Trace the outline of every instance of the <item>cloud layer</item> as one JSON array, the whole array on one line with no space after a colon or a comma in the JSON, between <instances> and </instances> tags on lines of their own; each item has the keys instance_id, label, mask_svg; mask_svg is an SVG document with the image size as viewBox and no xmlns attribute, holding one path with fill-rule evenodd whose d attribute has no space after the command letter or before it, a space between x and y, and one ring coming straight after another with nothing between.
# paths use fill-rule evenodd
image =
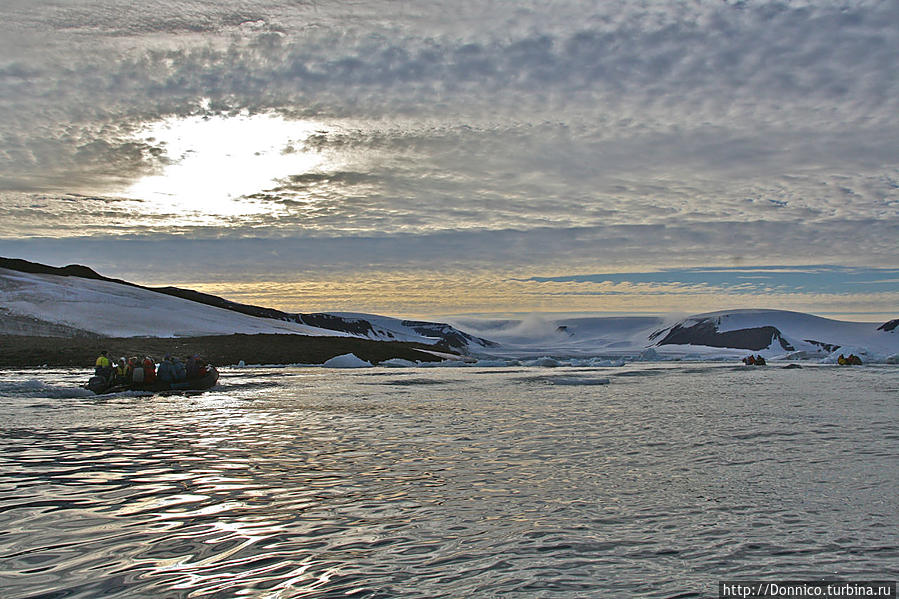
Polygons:
<instances>
[{"instance_id":1,"label":"cloud layer","mask_svg":"<svg viewBox=\"0 0 899 599\"><path fill-rule=\"evenodd\" d=\"M334 273L356 268L449 270L464 264L545 277L606 271L596 263L648 270L707 264L812 264L892 266L899 261L899 101L899 6L891 2L634 2L402 3L371 0L350 3L158 1L129 6L103 0L72 3L12 1L0 7L0 207L0 245L8 255L41 250L48 261L79 260L97 265L96 252L128 257L136 246L156 255L185 244L223 262L213 270L286 273L291 269L266 260L271 251ZM316 123L316 134L284 144L282 156L298 156L297 165L231 202L236 209L208 215L199 205L175 207L125 193L133 183L184 161L163 139L146 135L148 122L263 113ZM121 265L107 258L109 274L123 274Z\"/></svg>"}]
</instances>

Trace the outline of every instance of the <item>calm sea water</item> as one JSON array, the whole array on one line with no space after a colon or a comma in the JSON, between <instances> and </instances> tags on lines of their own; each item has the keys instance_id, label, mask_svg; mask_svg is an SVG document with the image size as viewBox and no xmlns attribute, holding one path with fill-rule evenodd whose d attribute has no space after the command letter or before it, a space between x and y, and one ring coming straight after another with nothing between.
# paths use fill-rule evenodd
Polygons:
<instances>
[{"instance_id":1,"label":"calm sea water","mask_svg":"<svg viewBox=\"0 0 899 599\"><path fill-rule=\"evenodd\" d=\"M193 397L81 396L75 386L87 376L84 371L0 371L0 596L5 598L96 597L716 597L718 580L899 579L899 367L756 369L716 364L640 364L614 368L425 368L336 371L297 368L225 370L219 389Z\"/></svg>"}]
</instances>

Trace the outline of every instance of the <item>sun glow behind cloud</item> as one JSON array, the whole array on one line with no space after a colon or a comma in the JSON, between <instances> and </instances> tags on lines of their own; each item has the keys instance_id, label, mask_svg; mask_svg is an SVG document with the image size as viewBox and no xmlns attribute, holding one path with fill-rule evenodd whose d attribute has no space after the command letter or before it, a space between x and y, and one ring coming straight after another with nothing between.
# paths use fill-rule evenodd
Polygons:
<instances>
[{"instance_id":1,"label":"sun glow behind cloud","mask_svg":"<svg viewBox=\"0 0 899 599\"><path fill-rule=\"evenodd\" d=\"M205 217L223 217L272 212L277 210L271 203L255 201L251 196L277 184L278 180L292 175L303 174L325 167L327 160L322 153L304 150L304 143L312 135L321 129L321 125L310 121L286 119L278 114L235 115L173 117L146 124L139 133L140 141L154 145L162 150L168 163L160 172L142 178L121 193L124 197L146 201L150 212L165 213L174 211Z\"/></svg>"}]
</instances>

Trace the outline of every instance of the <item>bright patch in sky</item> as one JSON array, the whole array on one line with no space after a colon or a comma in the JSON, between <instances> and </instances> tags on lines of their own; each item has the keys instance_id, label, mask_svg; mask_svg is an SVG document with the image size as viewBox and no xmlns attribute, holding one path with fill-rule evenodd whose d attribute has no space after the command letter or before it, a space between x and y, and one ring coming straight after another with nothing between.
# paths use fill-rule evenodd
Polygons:
<instances>
[{"instance_id":1,"label":"bright patch in sky","mask_svg":"<svg viewBox=\"0 0 899 599\"><path fill-rule=\"evenodd\" d=\"M162 148L169 162L160 173L142 178L122 193L125 197L147 201L152 211L169 212L173 210L215 216L230 216L274 212L274 206L246 197L277 185L278 179L315 170L324 166L325 160L321 153L304 150L304 142L321 127L317 123L299 120L289 120L274 114L231 116L197 116L169 118L146 125L139 134L140 141Z\"/></svg>"}]
</instances>

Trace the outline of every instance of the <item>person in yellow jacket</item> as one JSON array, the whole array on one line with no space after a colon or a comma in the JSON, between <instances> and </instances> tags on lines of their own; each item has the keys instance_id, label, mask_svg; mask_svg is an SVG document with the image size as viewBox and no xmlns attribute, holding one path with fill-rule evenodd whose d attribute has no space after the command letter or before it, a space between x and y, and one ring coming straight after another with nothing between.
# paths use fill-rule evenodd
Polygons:
<instances>
[{"instance_id":1,"label":"person in yellow jacket","mask_svg":"<svg viewBox=\"0 0 899 599\"><path fill-rule=\"evenodd\" d=\"M108 356L108 351L104 350L100 352L100 356L96 359L95 366L97 368L105 368L109 367L110 363Z\"/></svg>"},{"instance_id":2,"label":"person in yellow jacket","mask_svg":"<svg viewBox=\"0 0 899 599\"><path fill-rule=\"evenodd\" d=\"M108 358L108 353L106 350L102 350L95 362L95 368L96 374L100 374L100 369L107 370L110 366L110 361Z\"/></svg>"},{"instance_id":3,"label":"person in yellow jacket","mask_svg":"<svg viewBox=\"0 0 899 599\"><path fill-rule=\"evenodd\" d=\"M112 373L112 366L107 354L109 353L104 349L100 354L95 363L95 375L103 377L108 380Z\"/></svg>"},{"instance_id":4,"label":"person in yellow jacket","mask_svg":"<svg viewBox=\"0 0 899 599\"><path fill-rule=\"evenodd\" d=\"M127 367L127 363L125 358L121 357L118 362L115 366L115 380L116 384L128 384L127 375L128 374Z\"/></svg>"}]
</instances>

